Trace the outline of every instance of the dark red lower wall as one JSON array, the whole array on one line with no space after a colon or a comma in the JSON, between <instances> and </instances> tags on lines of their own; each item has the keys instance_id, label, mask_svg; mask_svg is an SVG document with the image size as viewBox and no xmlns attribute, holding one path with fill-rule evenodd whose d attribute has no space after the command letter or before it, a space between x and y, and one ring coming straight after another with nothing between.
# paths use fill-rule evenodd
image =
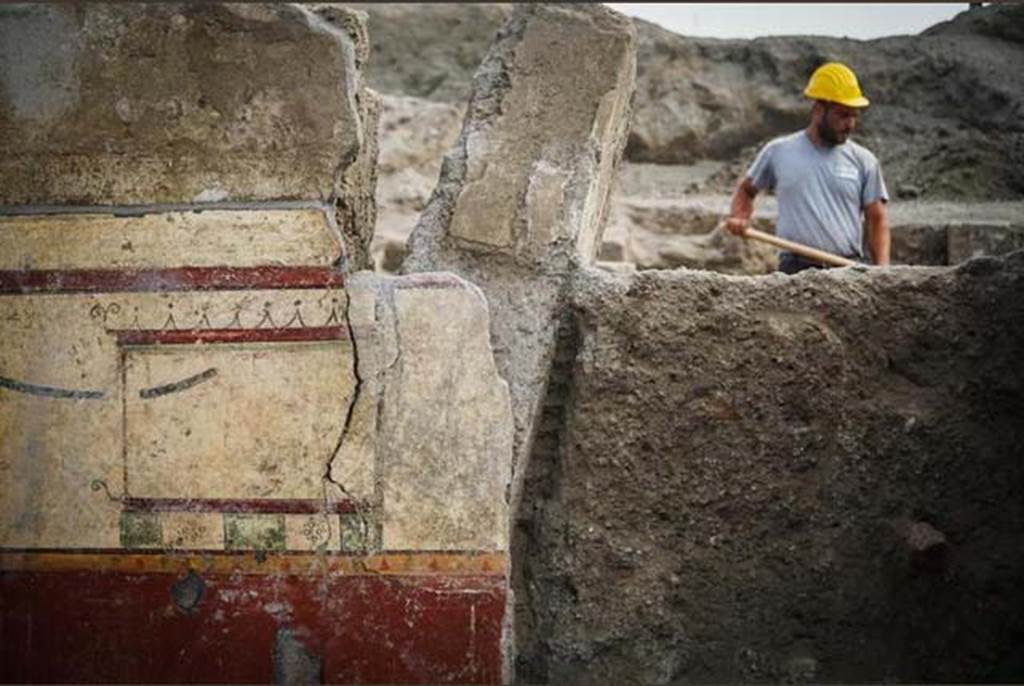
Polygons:
<instances>
[{"instance_id":1,"label":"dark red lower wall","mask_svg":"<svg viewBox=\"0 0 1024 686\"><path fill-rule=\"evenodd\" d=\"M204 574L202 597L190 612L176 605L170 589L183 575L171 573L128 573L121 571L31 571L0 571L0 677L4 682L63 683L268 683L273 678L275 637L281 629L290 630L312 655L319 656L325 683L354 684L500 683L502 621L505 605L504 578L492 575L469 576L390 575Z\"/></svg>"}]
</instances>

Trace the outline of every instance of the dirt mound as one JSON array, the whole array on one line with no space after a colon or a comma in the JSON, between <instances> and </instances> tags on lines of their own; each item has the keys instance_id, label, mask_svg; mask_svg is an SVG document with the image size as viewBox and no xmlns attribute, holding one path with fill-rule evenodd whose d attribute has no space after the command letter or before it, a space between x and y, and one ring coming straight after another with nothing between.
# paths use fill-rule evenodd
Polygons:
<instances>
[{"instance_id":1,"label":"dirt mound","mask_svg":"<svg viewBox=\"0 0 1024 686\"><path fill-rule=\"evenodd\" d=\"M425 4L403 3L347 3L368 14L368 28L371 38L371 52L367 67L367 79L372 88L386 94L399 94L464 105L470 94L472 77L495 38L496 33L511 13L512 7L508 4L470 3L433 3Z\"/></svg>"},{"instance_id":2,"label":"dirt mound","mask_svg":"<svg viewBox=\"0 0 1024 686\"><path fill-rule=\"evenodd\" d=\"M1010 199L1024 194L1024 45L963 30L863 41L818 37L776 37L748 40L717 40L679 36L647 22L637 21L640 42L637 103L627 158L634 160L685 165L703 157L737 162L717 179L719 187L732 183L750 161L755 146L776 135L805 127L810 106L800 93L811 71L824 61L837 60L853 65L872 104L865 116L857 139L878 154L892 189L900 194L948 198ZM1020 12L1014 7L1001 12L994 7L989 20L1020 24Z\"/></svg>"},{"instance_id":3,"label":"dirt mound","mask_svg":"<svg viewBox=\"0 0 1024 686\"><path fill-rule=\"evenodd\" d=\"M936 25L924 31L922 35L971 35L986 36L1024 44L1024 5L1005 3L1003 4L991 4L985 7L977 7L959 14L951 20Z\"/></svg>"},{"instance_id":4,"label":"dirt mound","mask_svg":"<svg viewBox=\"0 0 1024 686\"><path fill-rule=\"evenodd\" d=\"M588 275L576 284L574 322L560 337L568 369L556 369L548 399L550 430L534 452L514 547L518 562L522 683L605 684L856 682L1019 682L1024 674L1018 639L1024 629L1020 572L1024 565L1020 460L1024 383L1018 352L1024 344L1024 251L1003 259L983 258L956 268L906 268L738 278L684 271L643 272L630 276Z\"/></svg>"}]
</instances>

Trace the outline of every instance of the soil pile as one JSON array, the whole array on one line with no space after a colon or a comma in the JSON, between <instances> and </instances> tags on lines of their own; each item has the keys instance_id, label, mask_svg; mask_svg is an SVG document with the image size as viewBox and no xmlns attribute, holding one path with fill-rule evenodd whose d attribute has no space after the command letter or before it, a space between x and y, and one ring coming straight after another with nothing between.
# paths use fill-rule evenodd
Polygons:
<instances>
[{"instance_id":1,"label":"soil pile","mask_svg":"<svg viewBox=\"0 0 1024 686\"><path fill-rule=\"evenodd\" d=\"M347 3L367 14L371 45L366 77L370 86L381 93L407 96L464 105L470 94L473 75L496 36L498 30L512 13L511 4L487 3Z\"/></svg>"},{"instance_id":2,"label":"soil pile","mask_svg":"<svg viewBox=\"0 0 1024 686\"><path fill-rule=\"evenodd\" d=\"M520 572L520 675L523 683L634 684L765 682L1019 682L1024 674L1018 639L1024 629L1024 597L1019 581L1024 562L1021 449L1024 433L1024 372L1017 358L1024 341L1024 251L1005 258L981 258L956 267L806 273L795 277L732 277L683 271L612 275L594 271L576 284L574 322L562 336L563 379L555 374L547 402L552 430L537 442L517 531Z\"/></svg>"},{"instance_id":3,"label":"soil pile","mask_svg":"<svg viewBox=\"0 0 1024 686\"><path fill-rule=\"evenodd\" d=\"M956 21L916 36L901 36L865 41L805 36L760 38L753 40L718 40L680 36L644 21L637 21L640 43L637 106L627 158L636 161L689 164L699 159L736 160L744 167L751 159L753 148L771 137L805 127L810 105L800 92L814 68L825 61L841 61L853 66L872 104L862 122L856 139L878 154L892 190L905 196L971 200L1018 199L1024 194L1024 42L1008 39L1024 31L1024 13L1019 6L995 6L962 13ZM714 176L708 186L729 191L742 168L729 167L728 172ZM992 23L1007 28L998 35L989 29ZM972 18L979 11L989 22Z\"/></svg>"}]
</instances>

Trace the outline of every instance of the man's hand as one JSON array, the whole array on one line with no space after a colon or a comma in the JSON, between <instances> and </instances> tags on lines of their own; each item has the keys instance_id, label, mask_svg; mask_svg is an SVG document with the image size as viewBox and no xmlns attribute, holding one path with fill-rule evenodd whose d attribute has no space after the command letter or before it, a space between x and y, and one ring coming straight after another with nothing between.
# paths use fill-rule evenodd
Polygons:
<instances>
[{"instance_id":1,"label":"man's hand","mask_svg":"<svg viewBox=\"0 0 1024 686\"><path fill-rule=\"evenodd\" d=\"M753 213L753 203L755 196L760 192L749 177L744 177L738 184L735 190L730 203L730 216L723 222L726 229L735 235L742 236L746 228L750 227L750 218Z\"/></svg>"},{"instance_id":2,"label":"man's hand","mask_svg":"<svg viewBox=\"0 0 1024 686\"><path fill-rule=\"evenodd\" d=\"M743 236L744 232L750 225L750 219L743 217L729 216L724 222L725 229L738 236Z\"/></svg>"}]
</instances>

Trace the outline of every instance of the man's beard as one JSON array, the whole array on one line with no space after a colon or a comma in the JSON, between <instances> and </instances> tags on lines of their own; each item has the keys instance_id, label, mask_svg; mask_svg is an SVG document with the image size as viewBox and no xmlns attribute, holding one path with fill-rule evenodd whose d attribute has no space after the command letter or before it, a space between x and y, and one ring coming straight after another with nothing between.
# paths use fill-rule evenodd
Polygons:
<instances>
[{"instance_id":1,"label":"man's beard","mask_svg":"<svg viewBox=\"0 0 1024 686\"><path fill-rule=\"evenodd\" d=\"M840 137L837 131L829 126L823 119L818 125L818 133L820 138L826 143L831 146L841 145L844 141Z\"/></svg>"}]
</instances>

